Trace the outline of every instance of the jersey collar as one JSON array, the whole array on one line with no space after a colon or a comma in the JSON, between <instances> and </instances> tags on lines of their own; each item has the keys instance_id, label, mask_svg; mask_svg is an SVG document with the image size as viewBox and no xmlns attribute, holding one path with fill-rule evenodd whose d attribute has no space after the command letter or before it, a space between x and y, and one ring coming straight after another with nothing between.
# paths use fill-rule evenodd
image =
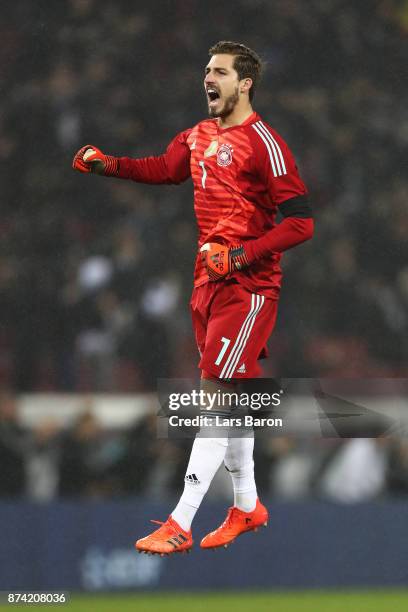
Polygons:
<instances>
[{"instance_id":1,"label":"jersey collar","mask_svg":"<svg viewBox=\"0 0 408 612\"><path fill-rule=\"evenodd\" d=\"M232 126L225 128L220 128L218 122L218 120L216 120L216 124L218 133L221 134L235 129L244 127L253 123L260 120L260 117L257 112L254 111L245 121L240 124Z\"/></svg>"}]
</instances>

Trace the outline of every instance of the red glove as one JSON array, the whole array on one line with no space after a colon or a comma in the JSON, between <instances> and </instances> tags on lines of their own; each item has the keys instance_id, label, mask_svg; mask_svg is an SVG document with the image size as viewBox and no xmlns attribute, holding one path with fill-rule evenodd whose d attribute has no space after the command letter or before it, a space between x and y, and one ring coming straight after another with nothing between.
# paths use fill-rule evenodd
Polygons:
<instances>
[{"instance_id":1,"label":"red glove","mask_svg":"<svg viewBox=\"0 0 408 612\"><path fill-rule=\"evenodd\" d=\"M77 170L83 173L91 173L91 172L107 176L117 175L118 171L118 159L112 156L104 155L98 148L93 145L84 145L75 155L73 159L72 167Z\"/></svg>"},{"instance_id":2,"label":"red glove","mask_svg":"<svg viewBox=\"0 0 408 612\"><path fill-rule=\"evenodd\" d=\"M215 243L205 243L200 250L202 254L202 260L206 268L210 281L216 281L224 278L228 275L236 270L241 270L247 268L250 264L247 254L243 245L235 245L231 247Z\"/></svg>"}]
</instances>

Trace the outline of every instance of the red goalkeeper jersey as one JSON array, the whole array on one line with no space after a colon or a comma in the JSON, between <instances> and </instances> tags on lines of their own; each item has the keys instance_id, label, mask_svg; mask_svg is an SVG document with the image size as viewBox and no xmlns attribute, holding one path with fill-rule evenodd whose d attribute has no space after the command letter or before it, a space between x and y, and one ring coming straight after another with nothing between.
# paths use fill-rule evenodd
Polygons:
<instances>
[{"instance_id":1,"label":"red goalkeeper jersey","mask_svg":"<svg viewBox=\"0 0 408 612\"><path fill-rule=\"evenodd\" d=\"M299 175L293 155L284 140L254 112L243 124L224 129L220 128L216 119L208 119L177 135L168 146L166 153L160 156L136 159L124 157L119 158L118 176L139 182L155 184L179 184L191 176L194 184L194 204L199 232L198 249L206 242L217 242L230 246L259 238L275 227L275 218L279 205L288 200L306 194L307 190ZM270 297L278 297L282 275L280 265L281 253L275 252L269 256L254 262L248 269L234 272L236 280L251 291ZM196 287L209 281L200 255L197 255L194 278L194 283Z\"/></svg>"}]
</instances>

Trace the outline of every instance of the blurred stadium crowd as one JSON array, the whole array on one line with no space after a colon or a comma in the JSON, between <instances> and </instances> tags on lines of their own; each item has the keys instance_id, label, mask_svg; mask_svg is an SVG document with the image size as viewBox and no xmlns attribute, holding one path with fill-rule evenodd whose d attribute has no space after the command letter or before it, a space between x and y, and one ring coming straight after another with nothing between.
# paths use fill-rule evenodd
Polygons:
<instances>
[{"instance_id":1,"label":"blurred stadium crowd","mask_svg":"<svg viewBox=\"0 0 408 612\"><path fill-rule=\"evenodd\" d=\"M0 182L3 190L0 229L0 384L18 391L59 390L135 391L155 388L156 377L196 375L197 356L188 314L196 236L190 184L179 187L149 187L129 182L78 175L71 170L72 154L88 141L110 154L137 156L161 153L174 135L207 115L201 82L209 45L220 39L238 39L255 48L268 63L256 100L256 108L286 139L296 154L301 172L308 185L317 223L316 239L284 256L285 275L278 326L270 345L272 354L265 373L292 376L408 376L408 216L406 212L408 184L402 161L408 145L408 105L405 73L407 55L408 3L404 0L361 1L343 0L237 0L231 12L229 4L178 0L146 3L117 0L63 0L56 2L20 0L3 12L0 24L1 48Z\"/></svg>"},{"instance_id":2,"label":"blurred stadium crowd","mask_svg":"<svg viewBox=\"0 0 408 612\"><path fill-rule=\"evenodd\" d=\"M99 500L129 496L141 496L151 500L161 500L176 497L180 492L184 478L186 461L191 448L191 440L157 439L157 414L148 414L126 430L108 430L102 426L88 404L84 404L84 411L70 427L63 428L48 420L33 428L23 428L19 420L16 401L13 396L3 393L0 398L0 499L23 498L41 503L57 499L78 499L91 498ZM406 438L349 439L315 438L260 437L255 447L255 467L258 487L263 496L281 500L314 499L328 500L341 503L352 503L408 495L408 443ZM229 473L221 468L211 485L208 498L231 500L232 490Z\"/></svg>"}]
</instances>

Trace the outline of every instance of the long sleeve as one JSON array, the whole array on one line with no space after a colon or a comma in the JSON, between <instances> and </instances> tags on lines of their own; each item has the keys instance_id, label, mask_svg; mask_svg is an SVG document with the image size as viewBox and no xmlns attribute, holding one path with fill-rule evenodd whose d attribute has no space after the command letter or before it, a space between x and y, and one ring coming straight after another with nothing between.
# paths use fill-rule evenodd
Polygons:
<instances>
[{"instance_id":1,"label":"long sleeve","mask_svg":"<svg viewBox=\"0 0 408 612\"><path fill-rule=\"evenodd\" d=\"M116 176L123 179L128 179L143 183L156 184L178 184L190 177L190 150L186 140L191 130L186 130L175 137L168 146L166 152L159 156L154 156L142 158L138 158L120 157Z\"/></svg>"},{"instance_id":2,"label":"long sleeve","mask_svg":"<svg viewBox=\"0 0 408 612\"><path fill-rule=\"evenodd\" d=\"M249 241L245 245L245 249L249 261L252 262L271 255L275 252L282 252L295 246L313 237L314 228L314 222L311 217L303 218L288 216L274 228L258 239Z\"/></svg>"},{"instance_id":3,"label":"long sleeve","mask_svg":"<svg viewBox=\"0 0 408 612\"><path fill-rule=\"evenodd\" d=\"M261 121L254 125L255 164L259 175L269 194L272 210L278 208L284 217L283 221L260 237L246 243L245 248L249 261L254 261L271 255L275 252L282 252L295 246L313 237L314 227L312 211L308 201L307 189L300 176L292 153L283 139L273 130Z\"/></svg>"}]
</instances>

